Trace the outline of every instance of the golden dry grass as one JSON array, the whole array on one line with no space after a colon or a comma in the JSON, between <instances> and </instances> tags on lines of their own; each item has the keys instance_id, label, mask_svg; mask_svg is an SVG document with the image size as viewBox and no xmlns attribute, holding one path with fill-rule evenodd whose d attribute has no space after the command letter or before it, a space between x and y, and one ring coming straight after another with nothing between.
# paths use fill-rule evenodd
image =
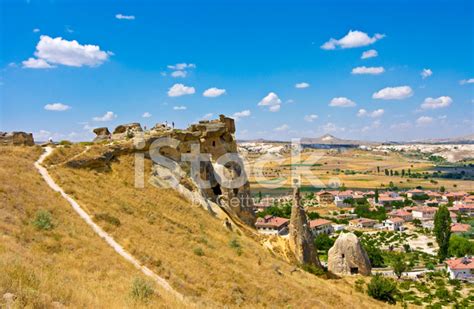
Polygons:
<instances>
[{"instance_id":1,"label":"golden dry grass","mask_svg":"<svg viewBox=\"0 0 474 309\"><path fill-rule=\"evenodd\" d=\"M156 293L146 302L137 302L130 297L132 282L138 277L146 278L131 265L123 260L77 216L70 206L63 198L48 187L34 167L33 164L42 151L40 147L0 147L0 306L2 308L1 297L4 293L13 293L16 297L15 308L50 308L54 302L73 308L177 307L179 303L155 286ZM52 215L54 229L47 231L39 230L32 225L39 210L48 210Z\"/></svg>"},{"instance_id":2,"label":"golden dry grass","mask_svg":"<svg viewBox=\"0 0 474 309\"><path fill-rule=\"evenodd\" d=\"M377 308L385 305L355 291L346 279L334 280L326 280L301 271L291 272L295 268L278 257L273 256L256 241L238 233L226 230L221 222L199 207L192 205L172 190L166 189L159 189L147 184L143 189L134 188L133 155L124 155L112 163L111 168L108 172L100 172L89 169L75 169L64 166L58 166L50 169L51 176L92 215L98 215L96 222L111 234L121 244L144 264L170 282L173 287L200 306L211 307L233 306L252 307L339 308ZM232 241L237 242L240 249L230 245ZM147 167L149 173L150 165L149 161Z\"/></svg>"}]
</instances>

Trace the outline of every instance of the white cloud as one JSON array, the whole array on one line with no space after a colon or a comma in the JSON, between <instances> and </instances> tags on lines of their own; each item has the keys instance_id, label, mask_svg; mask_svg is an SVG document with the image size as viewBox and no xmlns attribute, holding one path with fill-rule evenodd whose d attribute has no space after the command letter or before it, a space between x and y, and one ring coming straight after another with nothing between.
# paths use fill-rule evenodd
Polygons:
<instances>
[{"instance_id":1,"label":"white cloud","mask_svg":"<svg viewBox=\"0 0 474 309\"><path fill-rule=\"evenodd\" d=\"M35 28L34 27L33 32L36 33L40 32L40 29L39 28Z\"/></svg>"},{"instance_id":2,"label":"white cloud","mask_svg":"<svg viewBox=\"0 0 474 309\"><path fill-rule=\"evenodd\" d=\"M225 89L221 89L214 87L208 89L203 92L203 96L208 97L217 97L222 95L226 93L226 91Z\"/></svg>"},{"instance_id":3,"label":"white cloud","mask_svg":"<svg viewBox=\"0 0 474 309\"><path fill-rule=\"evenodd\" d=\"M272 112L276 112L280 110L280 106L282 102L278 96L278 95L273 92L269 92L258 104L260 106L268 106L270 111Z\"/></svg>"},{"instance_id":4,"label":"white cloud","mask_svg":"<svg viewBox=\"0 0 474 309\"><path fill-rule=\"evenodd\" d=\"M195 93L195 88L193 87L189 87L182 84L174 84L168 91L168 96L172 97L176 97L186 95L190 95Z\"/></svg>"},{"instance_id":5,"label":"white cloud","mask_svg":"<svg viewBox=\"0 0 474 309\"><path fill-rule=\"evenodd\" d=\"M208 113L204 115L200 118L203 120L207 120L213 117L213 113Z\"/></svg>"},{"instance_id":6,"label":"white cloud","mask_svg":"<svg viewBox=\"0 0 474 309\"><path fill-rule=\"evenodd\" d=\"M50 104L46 104L44 107L45 110L54 111L65 111L71 108L70 106L60 103L52 103Z\"/></svg>"},{"instance_id":7,"label":"white cloud","mask_svg":"<svg viewBox=\"0 0 474 309\"><path fill-rule=\"evenodd\" d=\"M410 129L412 126L413 125L409 122L401 122L403 123L399 123L393 124L390 126L390 128L396 130L403 130Z\"/></svg>"},{"instance_id":8,"label":"white cloud","mask_svg":"<svg viewBox=\"0 0 474 309\"><path fill-rule=\"evenodd\" d=\"M114 112L110 111L108 111L102 116L98 116L93 118L94 121L103 121L103 122L112 120L116 118L117 118L117 116Z\"/></svg>"},{"instance_id":9,"label":"white cloud","mask_svg":"<svg viewBox=\"0 0 474 309\"><path fill-rule=\"evenodd\" d=\"M353 101L345 97L336 97L332 99L329 105L329 106L336 107L351 107L356 106L356 103Z\"/></svg>"},{"instance_id":10,"label":"white cloud","mask_svg":"<svg viewBox=\"0 0 474 309\"><path fill-rule=\"evenodd\" d=\"M185 110L188 108L185 106L175 106L174 105L173 110Z\"/></svg>"},{"instance_id":11,"label":"white cloud","mask_svg":"<svg viewBox=\"0 0 474 309\"><path fill-rule=\"evenodd\" d=\"M134 20L135 18L135 16L133 15L129 15L117 14L115 15L116 19L123 20Z\"/></svg>"},{"instance_id":12,"label":"white cloud","mask_svg":"<svg viewBox=\"0 0 474 309\"><path fill-rule=\"evenodd\" d=\"M451 97L447 96L442 96L437 98L433 98L429 97L425 99L421 106L422 109L435 109L442 108L450 106L453 101L452 101Z\"/></svg>"},{"instance_id":13,"label":"white cloud","mask_svg":"<svg viewBox=\"0 0 474 309\"><path fill-rule=\"evenodd\" d=\"M416 120L416 124L419 126L424 126L429 125L433 123L433 118L428 116L421 116Z\"/></svg>"},{"instance_id":14,"label":"white cloud","mask_svg":"<svg viewBox=\"0 0 474 309\"><path fill-rule=\"evenodd\" d=\"M196 65L191 63L187 64L188 63L178 63L174 65L168 65L167 67L172 70L180 70L191 69L196 68Z\"/></svg>"},{"instance_id":15,"label":"white cloud","mask_svg":"<svg viewBox=\"0 0 474 309\"><path fill-rule=\"evenodd\" d=\"M28 60L22 61L23 68L36 69L40 69L55 68L55 66L51 65L44 60L42 59L38 59L30 57Z\"/></svg>"},{"instance_id":16,"label":"white cloud","mask_svg":"<svg viewBox=\"0 0 474 309\"><path fill-rule=\"evenodd\" d=\"M470 79L465 79L460 81L460 83L461 85L470 84L474 83L474 78L468 78Z\"/></svg>"},{"instance_id":17,"label":"white cloud","mask_svg":"<svg viewBox=\"0 0 474 309\"><path fill-rule=\"evenodd\" d=\"M366 46L372 44L386 36L383 34L376 34L372 37L369 37L366 33L359 31L355 30L355 31L350 30L344 37L340 39L336 39L332 38L321 46L322 49L329 50L333 50L338 47L343 48L352 48Z\"/></svg>"},{"instance_id":18,"label":"white cloud","mask_svg":"<svg viewBox=\"0 0 474 309\"><path fill-rule=\"evenodd\" d=\"M152 114L148 112L144 112L142 115L143 118L148 118L152 117Z\"/></svg>"},{"instance_id":19,"label":"white cloud","mask_svg":"<svg viewBox=\"0 0 474 309\"><path fill-rule=\"evenodd\" d=\"M92 67L100 65L108 59L113 53L100 50L100 47L96 45L80 45L76 40L70 41L65 40L60 37L54 38L44 35L42 35L36 47L36 50L34 54L37 58L31 58L26 61L22 61L25 68L51 68L53 64L57 64L76 67L88 66Z\"/></svg>"},{"instance_id":20,"label":"white cloud","mask_svg":"<svg viewBox=\"0 0 474 309\"><path fill-rule=\"evenodd\" d=\"M363 109L359 109L358 113L357 114L358 117L363 117L367 115L367 110Z\"/></svg>"},{"instance_id":21,"label":"white cloud","mask_svg":"<svg viewBox=\"0 0 474 309\"><path fill-rule=\"evenodd\" d=\"M344 127L338 127L336 124L329 122L318 128L321 130L325 133L342 132L346 131Z\"/></svg>"},{"instance_id":22,"label":"white cloud","mask_svg":"<svg viewBox=\"0 0 474 309\"><path fill-rule=\"evenodd\" d=\"M423 69L420 74L421 75L423 79L425 79L431 76L433 73L431 69Z\"/></svg>"},{"instance_id":23,"label":"white cloud","mask_svg":"<svg viewBox=\"0 0 474 309\"><path fill-rule=\"evenodd\" d=\"M312 114L304 116L304 120L308 122L312 122L317 119L318 119L318 115Z\"/></svg>"},{"instance_id":24,"label":"white cloud","mask_svg":"<svg viewBox=\"0 0 474 309\"><path fill-rule=\"evenodd\" d=\"M381 117L384 113L384 110L382 109L376 109L378 110L374 110L370 115L370 117L375 118Z\"/></svg>"},{"instance_id":25,"label":"white cloud","mask_svg":"<svg viewBox=\"0 0 474 309\"><path fill-rule=\"evenodd\" d=\"M295 87L299 89L307 88L310 87L310 84L305 82L303 82L295 84Z\"/></svg>"},{"instance_id":26,"label":"white cloud","mask_svg":"<svg viewBox=\"0 0 474 309\"><path fill-rule=\"evenodd\" d=\"M285 124L282 125L278 127L274 128L274 131L280 132L287 131L290 127L289 125Z\"/></svg>"},{"instance_id":27,"label":"white cloud","mask_svg":"<svg viewBox=\"0 0 474 309\"><path fill-rule=\"evenodd\" d=\"M245 117L249 117L251 114L250 110L242 110L244 111L234 113L231 117L238 121L240 119Z\"/></svg>"},{"instance_id":28,"label":"white cloud","mask_svg":"<svg viewBox=\"0 0 474 309\"><path fill-rule=\"evenodd\" d=\"M353 68L351 73L354 74L368 74L377 75L382 73L386 71L385 70L383 67L370 67L360 66L362 67L357 67Z\"/></svg>"},{"instance_id":29,"label":"white cloud","mask_svg":"<svg viewBox=\"0 0 474 309\"><path fill-rule=\"evenodd\" d=\"M376 57L378 56L378 52L374 49L372 49L370 50L364 51L361 56L361 59L366 59Z\"/></svg>"},{"instance_id":30,"label":"white cloud","mask_svg":"<svg viewBox=\"0 0 474 309\"><path fill-rule=\"evenodd\" d=\"M187 71L183 71L179 70L178 71L174 71L170 74L171 76L176 78L178 77L185 78L187 75Z\"/></svg>"},{"instance_id":31,"label":"white cloud","mask_svg":"<svg viewBox=\"0 0 474 309\"><path fill-rule=\"evenodd\" d=\"M407 98L412 96L413 95L413 91L411 87L407 86L402 86L398 87L387 87L380 90L372 95L372 98L376 99L391 100L399 100Z\"/></svg>"}]
</instances>

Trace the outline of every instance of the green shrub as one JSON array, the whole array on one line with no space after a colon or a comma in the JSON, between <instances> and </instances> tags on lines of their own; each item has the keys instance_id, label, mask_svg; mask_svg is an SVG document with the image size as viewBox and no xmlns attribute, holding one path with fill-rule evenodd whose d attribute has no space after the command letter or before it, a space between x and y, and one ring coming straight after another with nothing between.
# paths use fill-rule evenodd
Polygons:
<instances>
[{"instance_id":1,"label":"green shrub","mask_svg":"<svg viewBox=\"0 0 474 309\"><path fill-rule=\"evenodd\" d=\"M34 219L33 224L37 229L42 230L50 230L53 228L52 217L50 212L45 210L41 210L36 213L35 221Z\"/></svg>"},{"instance_id":2,"label":"green shrub","mask_svg":"<svg viewBox=\"0 0 474 309\"><path fill-rule=\"evenodd\" d=\"M104 221L115 226L120 226L121 224L120 220L117 218L112 216L107 213L102 213L98 214L95 214L94 218L99 221Z\"/></svg>"},{"instance_id":3,"label":"green shrub","mask_svg":"<svg viewBox=\"0 0 474 309\"><path fill-rule=\"evenodd\" d=\"M392 279L386 278L379 274L376 274L371 280L367 287L367 294L375 299L387 302L391 304L395 304L396 302L395 297L398 293L397 285Z\"/></svg>"},{"instance_id":4,"label":"green shrub","mask_svg":"<svg viewBox=\"0 0 474 309\"><path fill-rule=\"evenodd\" d=\"M324 269L321 268L311 264L304 264L300 267L305 271L315 275L318 276L324 275L325 273Z\"/></svg>"},{"instance_id":5,"label":"green shrub","mask_svg":"<svg viewBox=\"0 0 474 309\"><path fill-rule=\"evenodd\" d=\"M59 145L68 146L72 145L72 142L71 142L67 140L61 140L59 143Z\"/></svg>"},{"instance_id":6,"label":"green shrub","mask_svg":"<svg viewBox=\"0 0 474 309\"><path fill-rule=\"evenodd\" d=\"M193 251L195 255L200 256L204 256L204 252L202 248L198 247L193 250Z\"/></svg>"},{"instance_id":7,"label":"green shrub","mask_svg":"<svg viewBox=\"0 0 474 309\"><path fill-rule=\"evenodd\" d=\"M150 282L141 278L135 278L133 282L130 294L131 294L131 296L134 300L143 301L148 301L150 297L154 294L153 284Z\"/></svg>"},{"instance_id":8,"label":"green shrub","mask_svg":"<svg viewBox=\"0 0 474 309\"><path fill-rule=\"evenodd\" d=\"M239 256L243 253L242 248L240 244L236 238L232 239L229 243L229 246L234 249L235 249L237 253Z\"/></svg>"}]
</instances>

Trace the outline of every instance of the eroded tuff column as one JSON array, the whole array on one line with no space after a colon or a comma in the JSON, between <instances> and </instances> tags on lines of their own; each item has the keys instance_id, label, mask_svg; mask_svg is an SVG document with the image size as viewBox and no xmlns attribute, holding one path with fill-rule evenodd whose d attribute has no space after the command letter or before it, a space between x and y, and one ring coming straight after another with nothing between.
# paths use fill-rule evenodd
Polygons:
<instances>
[{"instance_id":1,"label":"eroded tuff column","mask_svg":"<svg viewBox=\"0 0 474 309\"><path fill-rule=\"evenodd\" d=\"M300 189L295 186L293 194L293 203L289 227L289 246L299 264L309 264L321 267L321 266L313 240L313 236L310 230L305 211L301 203Z\"/></svg>"}]
</instances>

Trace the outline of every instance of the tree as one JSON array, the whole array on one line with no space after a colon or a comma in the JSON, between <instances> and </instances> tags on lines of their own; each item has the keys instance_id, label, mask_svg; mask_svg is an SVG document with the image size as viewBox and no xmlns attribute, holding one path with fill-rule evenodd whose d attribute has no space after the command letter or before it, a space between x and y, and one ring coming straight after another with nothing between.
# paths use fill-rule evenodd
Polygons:
<instances>
[{"instance_id":1,"label":"tree","mask_svg":"<svg viewBox=\"0 0 474 309\"><path fill-rule=\"evenodd\" d=\"M371 244L363 244L364 248L367 253L368 256L372 267L385 267L384 261L381 249Z\"/></svg>"},{"instance_id":2,"label":"tree","mask_svg":"<svg viewBox=\"0 0 474 309\"><path fill-rule=\"evenodd\" d=\"M389 176L389 172L388 169L385 169L385 175L388 176Z\"/></svg>"},{"instance_id":3,"label":"tree","mask_svg":"<svg viewBox=\"0 0 474 309\"><path fill-rule=\"evenodd\" d=\"M459 235L452 235L449 241L449 248L448 250L449 256L462 257L468 255L473 255L474 253L474 243L471 242L467 239Z\"/></svg>"},{"instance_id":4,"label":"tree","mask_svg":"<svg viewBox=\"0 0 474 309\"><path fill-rule=\"evenodd\" d=\"M329 250L334 244L334 240L331 238L326 234L323 233L318 235L314 238L314 244L317 250L324 251L326 255Z\"/></svg>"},{"instance_id":5,"label":"tree","mask_svg":"<svg viewBox=\"0 0 474 309\"><path fill-rule=\"evenodd\" d=\"M393 170L390 170L389 174L391 175L389 176L393 176Z\"/></svg>"},{"instance_id":6,"label":"tree","mask_svg":"<svg viewBox=\"0 0 474 309\"><path fill-rule=\"evenodd\" d=\"M449 241L451 234L451 220L449 211L445 204L444 205L439 207L439 208L435 215L434 222L434 232L439 247L438 256L440 261L444 261L448 256Z\"/></svg>"},{"instance_id":7,"label":"tree","mask_svg":"<svg viewBox=\"0 0 474 309\"><path fill-rule=\"evenodd\" d=\"M405 171L403 168L401 171L401 176L404 177L405 175Z\"/></svg>"},{"instance_id":8,"label":"tree","mask_svg":"<svg viewBox=\"0 0 474 309\"><path fill-rule=\"evenodd\" d=\"M396 254L394 258L391 264L391 265L396 276L397 276L399 280L404 272L408 271L408 266L405 262L404 258L403 258L402 254Z\"/></svg>"},{"instance_id":9,"label":"tree","mask_svg":"<svg viewBox=\"0 0 474 309\"><path fill-rule=\"evenodd\" d=\"M381 167L377 166L377 173L380 173L380 168Z\"/></svg>"},{"instance_id":10,"label":"tree","mask_svg":"<svg viewBox=\"0 0 474 309\"><path fill-rule=\"evenodd\" d=\"M395 297L398 293L397 285L392 279L386 278L379 274L376 274L371 280L367 287L367 294L375 299L387 302L391 304L395 304L396 302Z\"/></svg>"},{"instance_id":11,"label":"tree","mask_svg":"<svg viewBox=\"0 0 474 309\"><path fill-rule=\"evenodd\" d=\"M441 186L439 190L441 193L444 193L446 190L444 186Z\"/></svg>"},{"instance_id":12,"label":"tree","mask_svg":"<svg viewBox=\"0 0 474 309\"><path fill-rule=\"evenodd\" d=\"M377 188L376 187L375 192L374 199L377 204L379 201L379 192Z\"/></svg>"}]
</instances>

